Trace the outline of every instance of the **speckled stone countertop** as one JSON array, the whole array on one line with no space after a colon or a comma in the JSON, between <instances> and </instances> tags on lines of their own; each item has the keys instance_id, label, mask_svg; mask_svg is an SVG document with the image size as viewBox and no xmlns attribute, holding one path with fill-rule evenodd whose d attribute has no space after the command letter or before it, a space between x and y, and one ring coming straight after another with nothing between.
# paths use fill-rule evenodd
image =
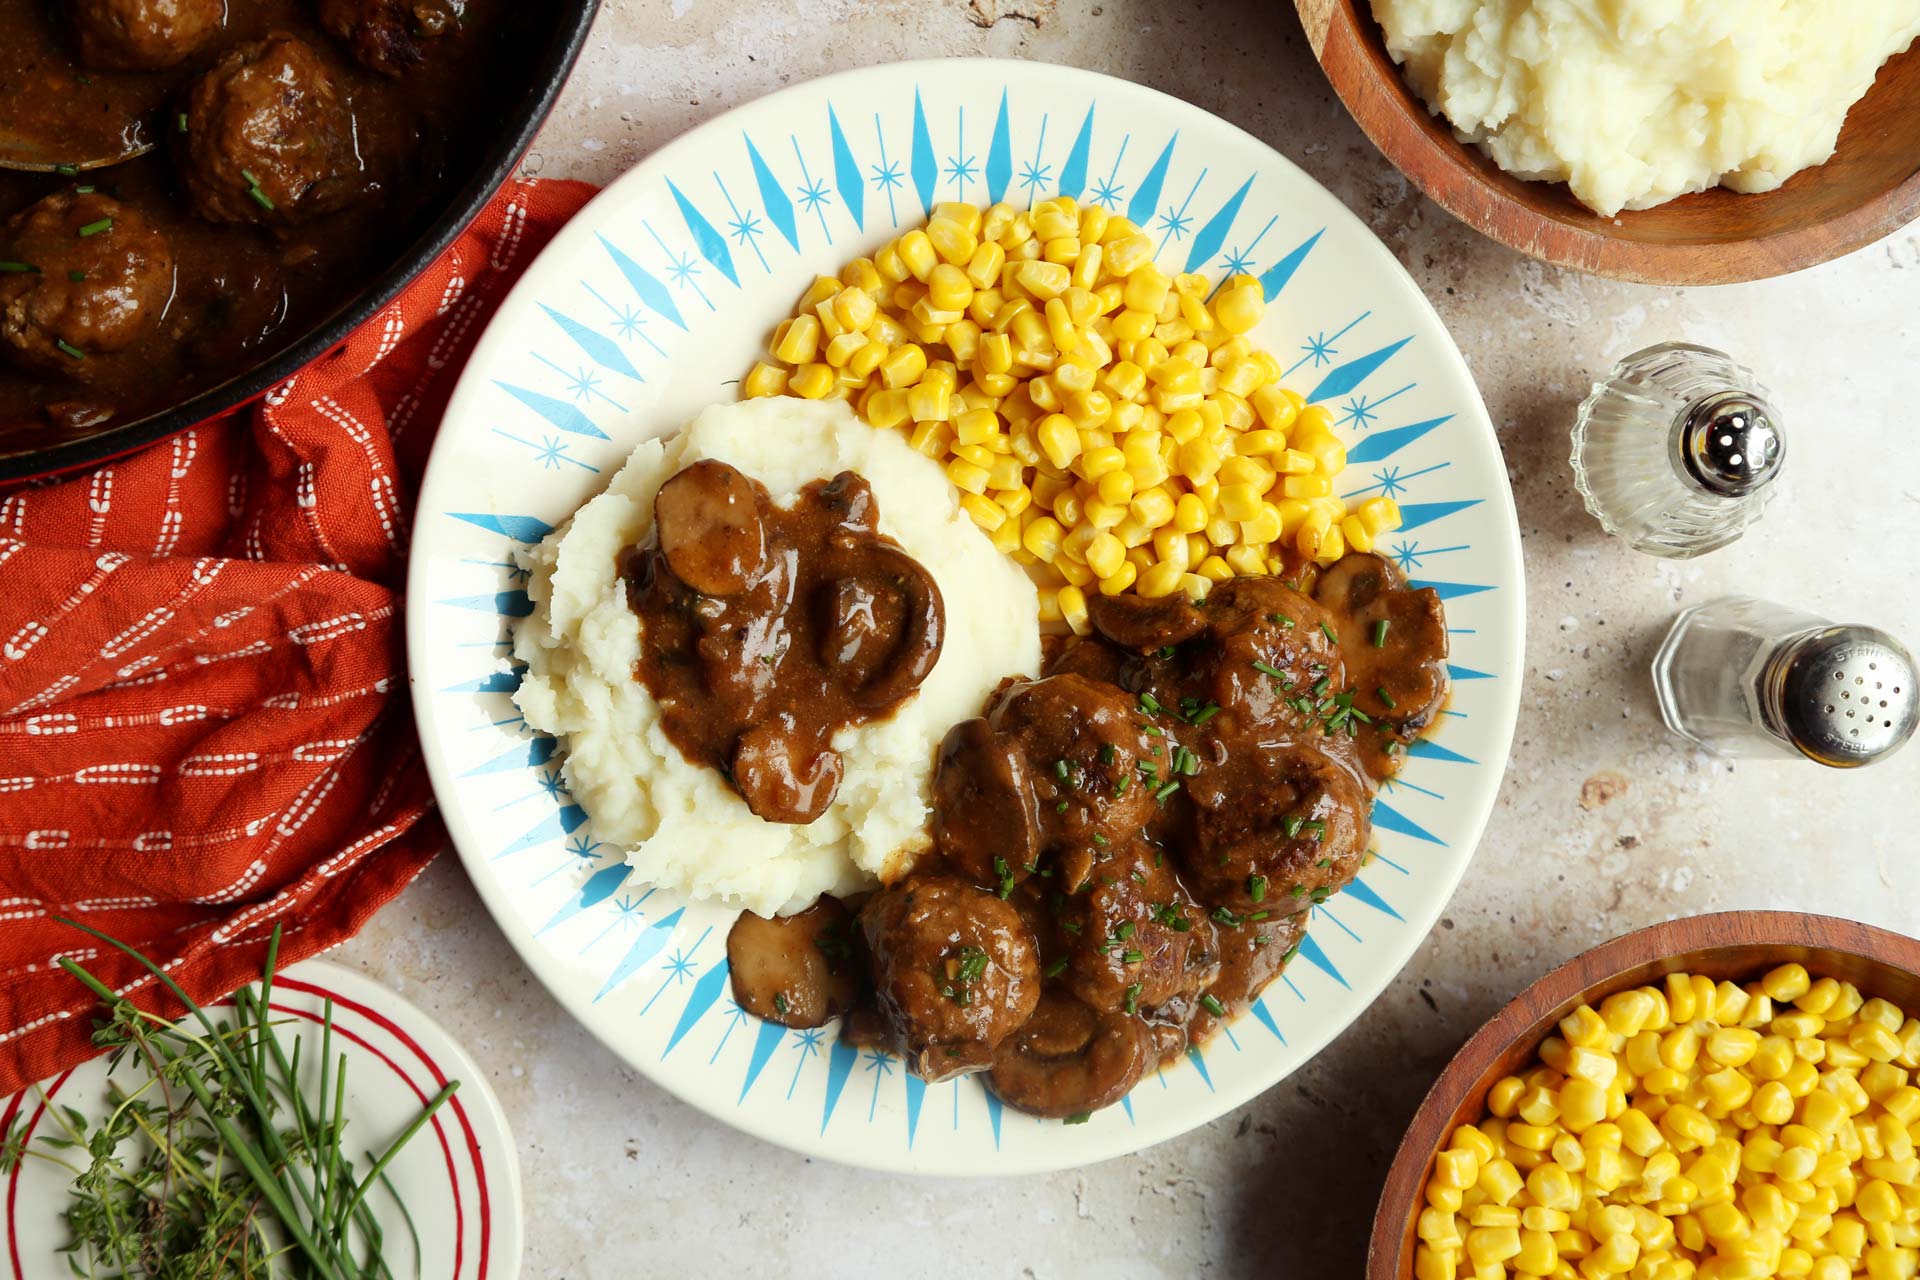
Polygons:
<instances>
[{"instance_id":1,"label":"speckled stone countertop","mask_svg":"<svg viewBox=\"0 0 1920 1280\"><path fill-rule=\"evenodd\" d=\"M1526 686L1511 766L1481 849L1439 927L1380 1001L1311 1065L1236 1112L1140 1155L1046 1177L966 1182L902 1179L812 1162L731 1131L637 1077L573 1022L518 963L449 854L335 957L393 985L441 1019L487 1069L517 1131L526 1186L529 1280L608 1280L750 1269L775 1274L1077 1277L1359 1277L1377 1189L1408 1117L1453 1048L1520 986L1587 945L1670 916L1741 907L1815 908L1920 935L1920 748L1852 775L1802 765L1714 761L1666 735L1652 700L1647 664L1674 610L1728 592L1766 595L1920 640L1920 436L1920 229L1783 281L1712 289L1654 289L1559 273L1475 236L1415 192L1365 141L1323 81L1287 4L1252 0L607 0L584 58L528 165L541 174L607 181L688 127L778 87L835 70L905 58L979 53L1066 63L1140 81L1190 100L1263 138L1336 193L1389 245L1435 303L1474 370L1505 449L1524 538L1529 594ZM1703 560L1676 565L1642 558L1607 540L1581 508L1567 467L1567 426L1593 375L1638 346L1678 337L1727 349L1762 372L1795 436L1786 494L1743 542Z\"/></svg>"}]
</instances>

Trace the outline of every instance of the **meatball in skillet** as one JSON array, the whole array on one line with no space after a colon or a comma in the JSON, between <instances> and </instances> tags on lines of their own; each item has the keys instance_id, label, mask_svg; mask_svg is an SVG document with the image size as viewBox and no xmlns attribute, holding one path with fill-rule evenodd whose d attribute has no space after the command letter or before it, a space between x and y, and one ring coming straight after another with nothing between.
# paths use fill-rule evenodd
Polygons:
<instances>
[{"instance_id":1,"label":"meatball in skillet","mask_svg":"<svg viewBox=\"0 0 1920 1280\"><path fill-rule=\"evenodd\" d=\"M185 131L174 135L181 150L179 167L187 193L199 215L213 222L292 226L345 207L361 189L361 169L353 142L352 123L345 96L324 58L309 44L290 34L278 33L230 49L188 88L184 105Z\"/></svg>"},{"instance_id":2,"label":"meatball in skillet","mask_svg":"<svg viewBox=\"0 0 1920 1280\"><path fill-rule=\"evenodd\" d=\"M932 1083L989 1066L997 1045L1031 1016L1041 988L1038 953L1032 934L1014 907L993 894L952 876L915 876L875 894L863 907L859 920L872 958L876 1005L913 1073Z\"/></svg>"},{"instance_id":3,"label":"meatball in skillet","mask_svg":"<svg viewBox=\"0 0 1920 1280\"><path fill-rule=\"evenodd\" d=\"M174 258L165 237L135 210L106 195L68 191L49 196L15 214L0 238L0 259L29 269L0 274L0 343L14 363L25 369L84 378L91 372L90 359L126 350L152 330L166 310L174 290Z\"/></svg>"},{"instance_id":4,"label":"meatball in skillet","mask_svg":"<svg viewBox=\"0 0 1920 1280\"><path fill-rule=\"evenodd\" d=\"M157 70L174 66L208 46L225 26L227 0L72 0L69 7L76 46L82 62L91 67L114 70Z\"/></svg>"},{"instance_id":5,"label":"meatball in skillet","mask_svg":"<svg viewBox=\"0 0 1920 1280\"><path fill-rule=\"evenodd\" d=\"M320 0L320 19L329 32L346 43L362 65L388 76L400 76L425 57L420 42L457 30L463 6L458 0Z\"/></svg>"}]
</instances>

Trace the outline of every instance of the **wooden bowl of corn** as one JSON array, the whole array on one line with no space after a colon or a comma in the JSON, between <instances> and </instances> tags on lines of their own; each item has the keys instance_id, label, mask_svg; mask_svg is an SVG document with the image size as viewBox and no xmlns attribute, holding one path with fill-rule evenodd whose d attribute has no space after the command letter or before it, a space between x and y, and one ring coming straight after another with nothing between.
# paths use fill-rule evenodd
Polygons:
<instances>
[{"instance_id":1,"label":"wooden bowl of corn","mask_svg":"<svg viewBox=\"0 0 1920 1280\"><path fill-rule=\"evenodd\" d=\"M1531 985L1476 1032L1442 1073L1416 1114L1391 1168L1375 1219L1369 1254L1368 1280L1597 1280L1749 1280L1777 1276L1832 1280L1915 1280L1920 1262L1920 941L1852 921L1788 912L1733 912L1672 921L1629 934L1578 956Z\"/></svg>"}]
</instances>

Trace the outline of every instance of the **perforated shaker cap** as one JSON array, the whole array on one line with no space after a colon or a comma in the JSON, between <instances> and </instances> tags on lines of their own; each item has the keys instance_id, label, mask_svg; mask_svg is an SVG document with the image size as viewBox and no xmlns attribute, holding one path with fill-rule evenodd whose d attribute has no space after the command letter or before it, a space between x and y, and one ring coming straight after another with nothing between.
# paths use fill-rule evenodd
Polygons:
<instances>
[{"instance_id":1,"label":"perforated shaker cap","mask_svg":"<svg viewBox=\"0 0 1920 1280\"><path fill-rule=\"evenodd\" d=\"M1744 392L1728 391L1700 400L1689 408L1674 437L1674 446L1687 473L1708 492L1727 498L1743 498L1756 492L1776 478L1784 461L1785 441L1774 410L1763 400Z\"/></svg>"},{"instance_id":2,"label":"perforated shaker cap","mask_svg":"<svg viewBox=\"0 0 1920 1280\"><path fill-rule=\"evenodd\" d=\"M1792 646L1780 690L1780 725L1794 745L1808 756L1825 764L1848 767L1871 763L1891 754L1910 738L1920 717L1920 697L1913 658L1897 640L1876 628L1861 626L1834 626L1813 633Z\"/></svg>"}]
</instances>

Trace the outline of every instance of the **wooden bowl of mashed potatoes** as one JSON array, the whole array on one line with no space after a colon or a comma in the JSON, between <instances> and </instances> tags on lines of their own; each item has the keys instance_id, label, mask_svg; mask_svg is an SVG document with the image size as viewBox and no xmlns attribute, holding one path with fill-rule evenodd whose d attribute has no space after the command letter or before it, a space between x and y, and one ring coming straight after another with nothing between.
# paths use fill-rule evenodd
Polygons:
<instances>
[{"instance_id":1,"label":"wooden bowl of mashed potatoes","mask_svg":"<svg viewBox=\"0 0 1920 1280\"><path fill-rule=\"evenodd\" d=\"M1841 8L1822 18L1822 0L1787 0L1799 30L1767 35L1737 26L1756 10L1741 0L1713 0L1692 11L1708 25L1697 48L1676 47L1672 31L1633 30L1634 21L1654 22L1658 6L1623 4L1615 30L1583 29L1559 0L1480 0L1503 17L1494 44L1482 33L1420 55L1410 52L1408 16L1418 23L1425 0L1295 0L1310 44L1339 95L1369 138L1426 194L1477 231L1539 260L1604 276L1656 284L1726 284L1794 272L1871 244L1920 216L1920 48L1894 54L1824 35L1862 28L1852 0L1823 0ZM1878 38L1898 48L1916 20L1898 0L1862 0L1884 16ZM1405 67L1396 62L1377 14L1394 21ZM1465 130L1429 108L1422 89L1463 119ZM1825 61L1803 56L1808 35L1815 37ZM1818 161L1844 108L1830 158ZM1674 189L1686 192L1640 209ZM1803 55L1783 58L1792 43Z\"/></svg>"}]
</instances>

